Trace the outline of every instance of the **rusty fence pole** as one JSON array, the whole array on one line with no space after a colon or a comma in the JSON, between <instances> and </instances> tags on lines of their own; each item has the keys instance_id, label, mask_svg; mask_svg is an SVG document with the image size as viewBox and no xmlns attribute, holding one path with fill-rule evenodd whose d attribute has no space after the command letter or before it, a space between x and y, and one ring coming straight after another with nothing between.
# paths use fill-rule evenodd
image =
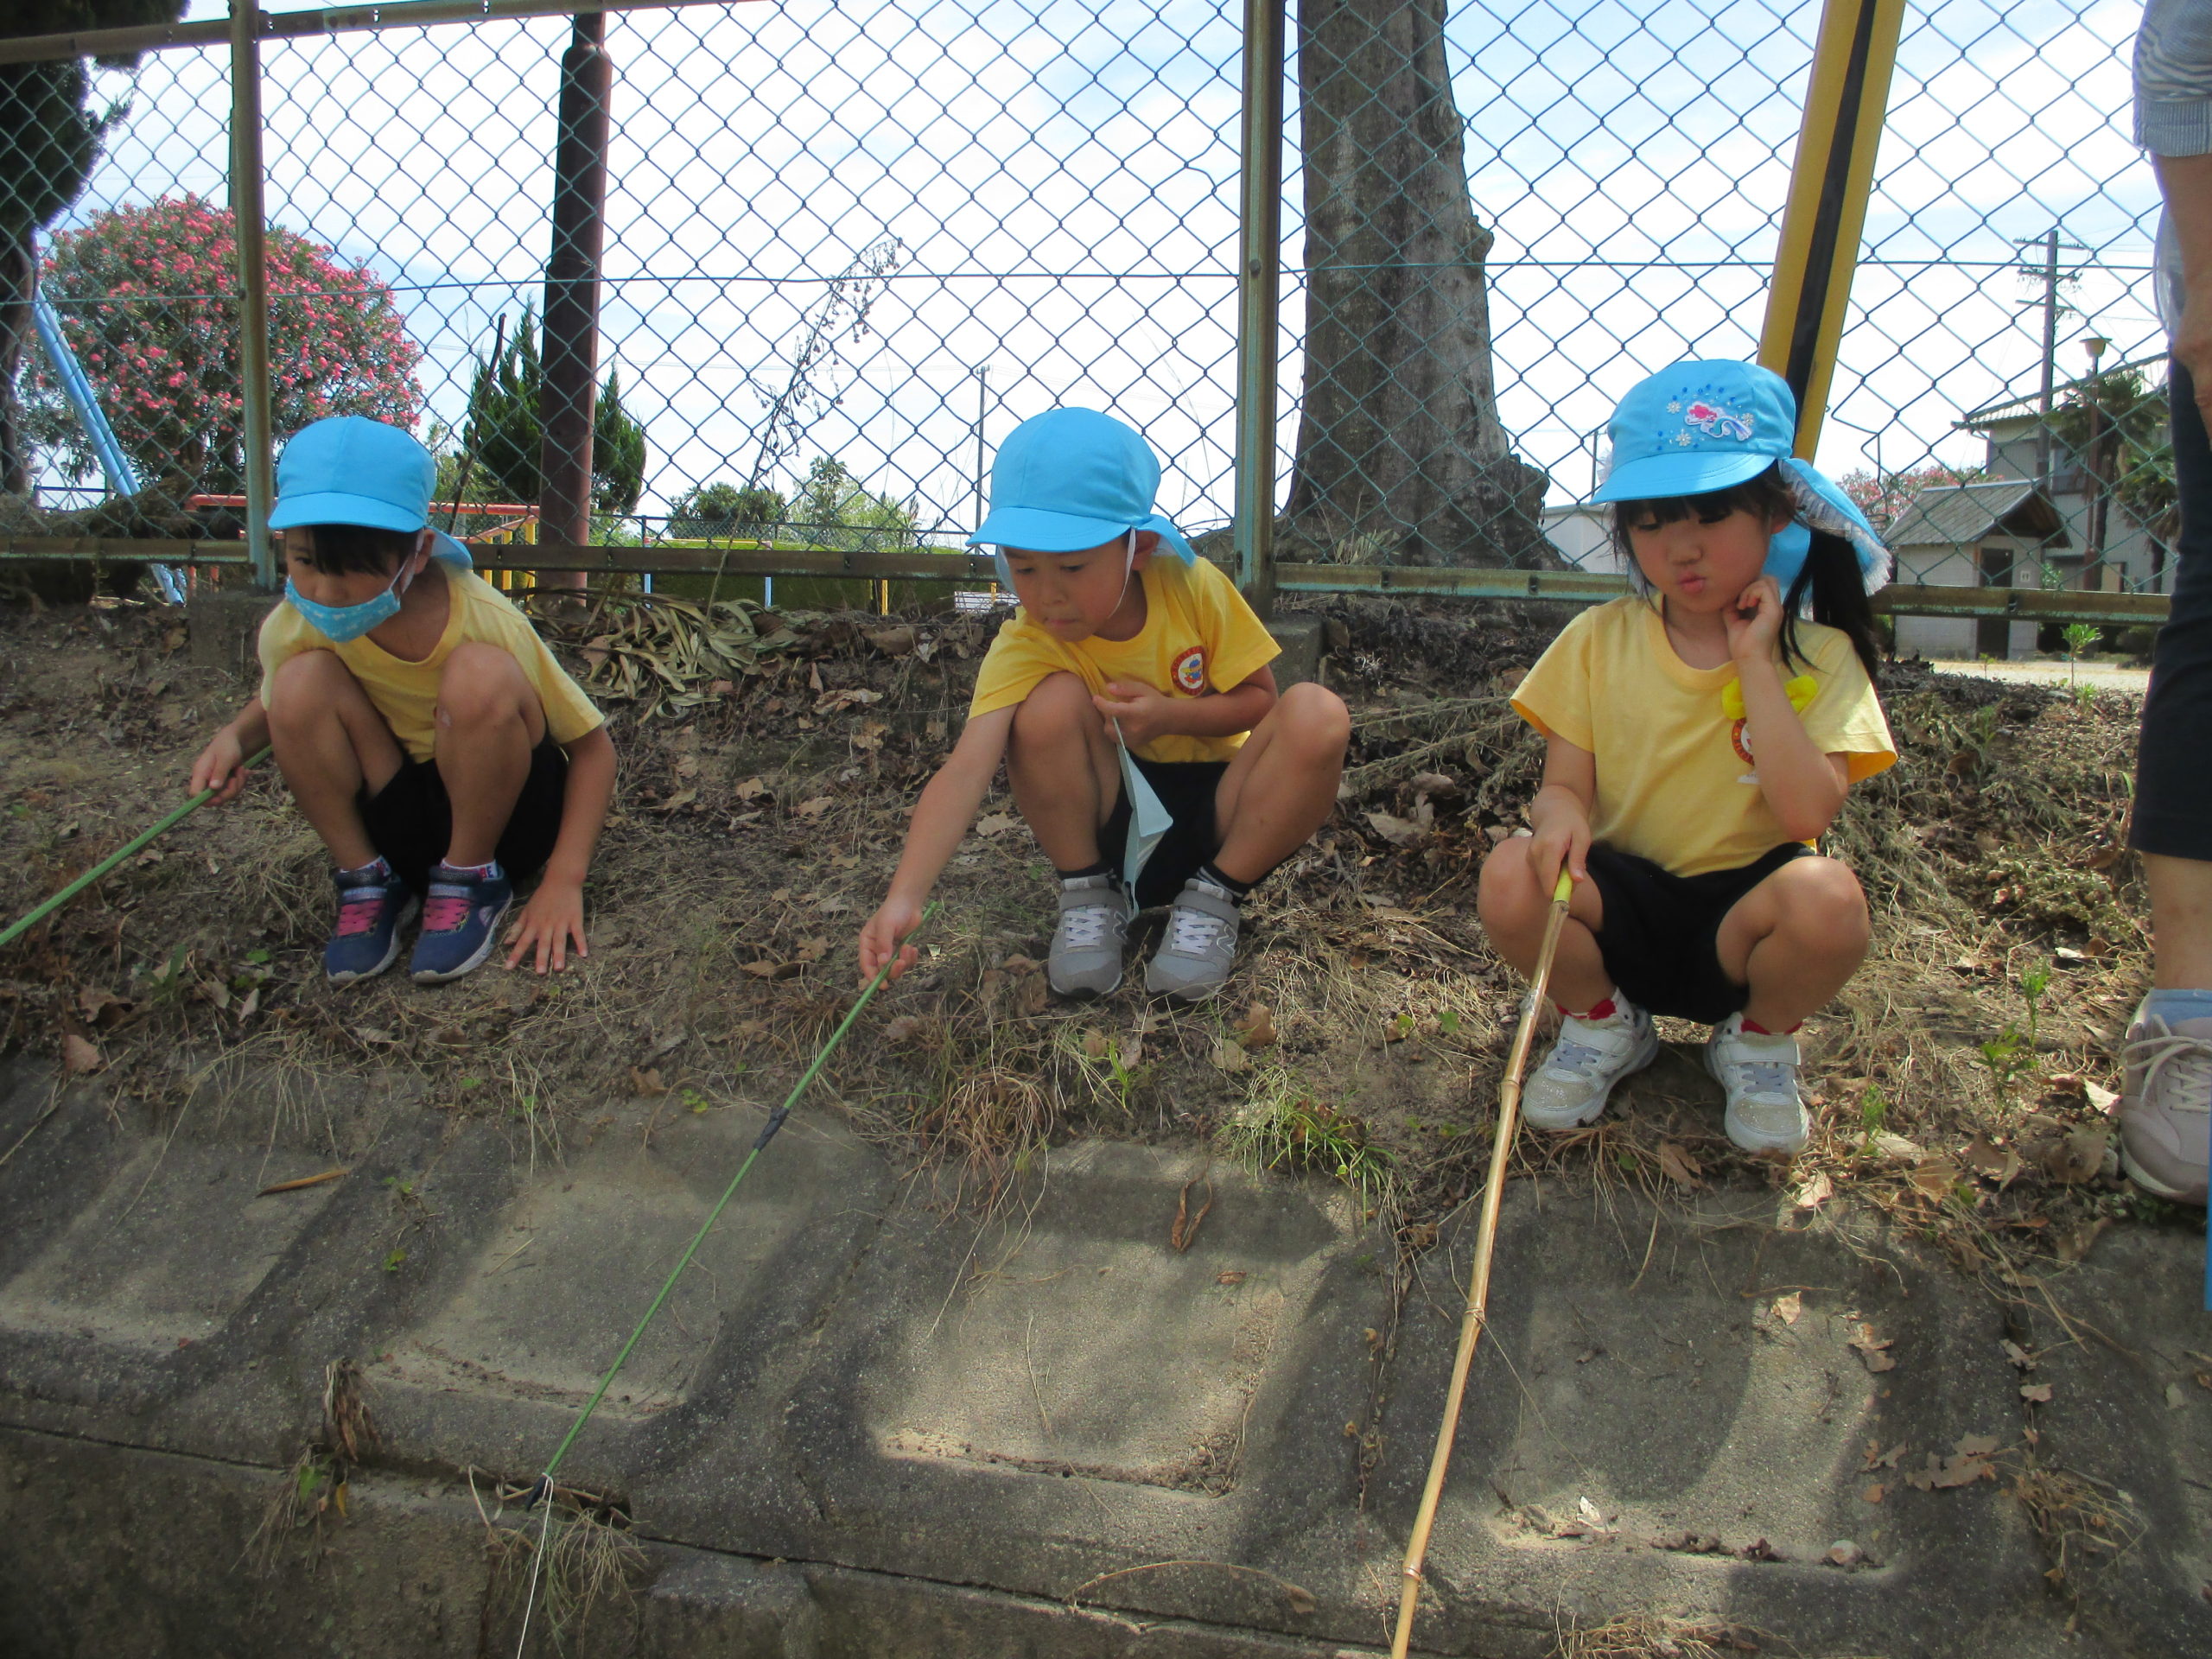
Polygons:
<instances>
[{"instance_id":1,"label":"rusty fence pole","mask_svg":"<svg viewBox=\"0 0 2212 1659\"><path fill-rule=\"evenodd\" d=\"M545 540L582 544L591 542L592 490L600 298L612 67L604 42L606 13L577 14L562 66L550 254L544 288L540 413L542 425L540 517ZM582 587L586 575L579 571L550 578L554 585Z\"/></svg>"},{"instance_id":2,"label":"rusty fence pole","mask_svg":"<svg viewBox=\"0 0 2212 1659\"><path fill-rule=\"evenodd\" d=\"M243 491L245 497L245 535L257 586L265 592L276 587L277 575L268 524L273 494L271 391L270 377L261 115L257 35L263 16L251 0L232 0L232 124L230 150L230 197L233 213L237 256L234 295L238 305L242 404Z\"/></svg>"},{"instance_id":3,"label":"rusty fence pole","mask_svg":"<svg viewBox=\"0 0 2212 1659\"><path fill-rule=\"evenodd\" d=\"M1233 538L1238 586L1262 620L1272 616L1276 585L1273 546L1275 481L1280 289L1286 21L1284 0L1245 0L1240 190L1237 357Z\"/></svg>"}]
</instances>

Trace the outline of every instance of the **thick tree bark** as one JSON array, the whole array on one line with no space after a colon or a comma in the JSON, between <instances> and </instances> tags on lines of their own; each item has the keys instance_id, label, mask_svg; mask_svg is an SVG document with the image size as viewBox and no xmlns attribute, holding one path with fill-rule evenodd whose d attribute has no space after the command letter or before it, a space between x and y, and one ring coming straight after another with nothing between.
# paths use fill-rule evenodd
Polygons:
<instances>
[{"instance_id":1,"label":"thick tree bark","mask_svg":"<svg viewBox=\"0 0 2212 1659\"><path fill-rule=\"evenodd\" d=\"M30 232L0 226L0 493L24 496L30 489L29 459L22 429L17 389L34 329L32 310L35 276Z\"/></svg>"},{"instance_id":2,"label":"thick tree bark","mask_svg":"<svg viewBox=\"0 0 2212 1659\"><path fill-rule=\"evenodd\" d=\"M1300 81L1309 277L1304 400L1291 494L1276 551L1281 558L1420 564L1557 564L1539 523L1545 474L1515 457L1496 413L1484 261L1492 238L1471 212L1463 156L1464 128L1448 81L1443 43L1444 0L1299 0Z\"/></svg>"}]
</instances>

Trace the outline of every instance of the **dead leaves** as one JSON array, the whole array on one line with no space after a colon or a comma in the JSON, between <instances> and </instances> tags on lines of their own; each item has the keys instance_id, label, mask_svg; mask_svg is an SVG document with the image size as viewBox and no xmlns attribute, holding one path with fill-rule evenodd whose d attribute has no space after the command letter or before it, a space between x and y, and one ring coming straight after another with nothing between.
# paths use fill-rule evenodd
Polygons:
<instances>
[{"instance_id":1,"label":"dead leaves","mask_svg":"<svg viewBox=\"0 0 2212 1659\"><path fill-rule=\"evenodd\" d=\"M1427 836L1433 830L1433 808L1424 799L1415 804L1411 818L1403 818L1379 810L1368 810L1362 815L1376 834L1392 845L1402 848L1413 845Z\"/></svg>"},{"instance_id":2,"label":"dead leaves","mask_svg":"<svg viewBox=\"0 0 2212 1659\"><path fill-rule=\"evenodd\" d=\"M1868 1372L1877 1374L1894 1370L1897 1362L1888 1351L1893 1346L1893 1340L1878 1338L1870 1326L1861 1324L1858 1334L1847 1344L1859 1354Z\"/></svg>"},{"instance_id":3,"label":"dead leaves","mask_svg":"<svg viewBox=\"0 0 2212 1659\"><path fill-rule=\"evenodd\" d=\"M1662 1141L1657 1155L1660 1167L1668 1179L1686 1191L1700 1190L1705 1184L1702 1179L1702 1166L1682 1146L1669 1141ZM1795 1316L1793 1294L1793 1310L1789 1319L1794 1323Z\"/></svg>"},{"instance_id":4,"label":"dead leaves","mask_svg":"<svg viewBox=\"0 0 2212 1659\"><path fill-rule=\"evenodd\" d=\"M1985 1479L1995 1481L1997 1471L1993 1458L1999 1444L1993 1436L1966 1435L1956 1440L1953 1452L1948 1458L1931 1452L1926 1454L1923 1467L1904 1474L1905 1484L1917 1490L1955 1490Z\"/></svg>"},{"instance_id":5,"label":"dead leaves","mask_svg":"<svg viewBox=\"0 0 2212 1659\"><path fill-rule=\"evenodd\" d=\"M1180 1187L1176 1212L1169 1230L1168 1240L1171 1249L1179 1254L1186 1252L1195 1241L1200 1228L1214 1205L1215 1191L1210 1178L1210 1166ZM1192 1191L1202 1184L1205 1186L1204 1202L1193 1214L1189 1207Z\"/></svg>"},{"instance_id":6,"label":"dead leaves","mask_svg":"<svg viewBox=\"0 0 2212 1659\"><path fill-rule=\"evenodd\" d=\"M64 1073L72 1076L84 1075L102 1069L107 1062L99 1049L87 1039L74 1033L66 1033L60 1039Z\"/></svg>"},{"instance_id":7,"label":"dead leaves","mask_svg":"<svg viewBox=\"0 0 2212 1659\"><path fill-rule=\"evenodd\" d=\"M1249 1007L1235 1028L1238 1043L1247 1052L1256 1052L1274 1045L1278 1038L1270 1009L1265 1005L1255 1003Z\"/></svg>"},{"instance_id":8,"label":"dead leaves","mask_svg":"<svg viewBox=\"0 0 2212 1659\"><path fill-rule=\"evenodd\" d=\"M974 826L976 834L987 838L994 837L1006 833L1018 827L1021 821L1016 817L1005 813L993 813L980 818Z\"/></svg>"}]
</instances>

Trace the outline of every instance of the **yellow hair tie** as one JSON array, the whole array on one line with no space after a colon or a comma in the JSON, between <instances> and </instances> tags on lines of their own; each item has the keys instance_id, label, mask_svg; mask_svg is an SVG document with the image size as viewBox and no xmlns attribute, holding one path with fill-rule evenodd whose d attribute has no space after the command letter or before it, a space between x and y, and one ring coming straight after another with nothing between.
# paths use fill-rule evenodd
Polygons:
<instances>
[{"instance_id":1,"label":"yellow hair tie","mask_svg":"<svg viewBox=\"0 0 2212 1659\"><path fill-rule=\"evenodd\" d=\"M1800 676L1787 682L1784 690L1793 709L1801 714L1815 700L1819 690L1818 682L1811 676ZM1731 679L1720 693L1725 715L1732 721L1746 719L1747 714L1739 679Z\"/></svg>"}]
</instances>

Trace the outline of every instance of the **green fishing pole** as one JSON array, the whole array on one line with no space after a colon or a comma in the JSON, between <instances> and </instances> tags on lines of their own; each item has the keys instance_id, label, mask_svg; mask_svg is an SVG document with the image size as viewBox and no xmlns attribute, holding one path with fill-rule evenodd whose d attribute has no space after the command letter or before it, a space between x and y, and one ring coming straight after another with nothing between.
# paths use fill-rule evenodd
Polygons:
<instances>
[{"instance_id":1,"label":"green fishing pole","mask_svg":"<svg viewBox=\"0 0 2212 1659\"><path fill-rule=\"evenodd\" d=\"M809 1087L878 989L885 983L897 959L896 950L868 982L859 997L782 1102L772 1111L731 1180L701 1224L527 1495L525 1508L551 1496L554 1473L601 1402L615 1377L762 1151L781 1128L797 1102ZM913 932L925 929L939 906L933 902L925 909Z\"/></svg>"},{"instance_id":2,"label":"green fishing pole","mask_svg":"<svg viewBox=\"0 0 2212 1659\"><path fill-rule=\"evenodd\" d=\"M721 1195L714 1205L539 1475L523 1498L524 1510L543 1503L545 1510L537 1548L533 1552L531 1571L517 1649L518 1656L526 1646L539 1573L543 1569L555 1493L553 1475L591 1417L628 1357L759 1156L786 1122L791 1109L891 972L899 957L895 948L779 1105L772 1111ZM932 902L925 911L913 932L925 927L939 906Z\"/></svg>"},{"instance_id":3,"label":"green fishing pole","mask_svg":"<svg viewBox=\"0 0 2212 1659\"><path fill-rule=\"evenodd\" d=\"M67 901L213 799L220 785L215 785L199 792L89 871L85 873L0 933L0 948L5 947ZM253 767L271 753L266 746L242 764L245 768Z\"/></svg>"}]
</instances>

